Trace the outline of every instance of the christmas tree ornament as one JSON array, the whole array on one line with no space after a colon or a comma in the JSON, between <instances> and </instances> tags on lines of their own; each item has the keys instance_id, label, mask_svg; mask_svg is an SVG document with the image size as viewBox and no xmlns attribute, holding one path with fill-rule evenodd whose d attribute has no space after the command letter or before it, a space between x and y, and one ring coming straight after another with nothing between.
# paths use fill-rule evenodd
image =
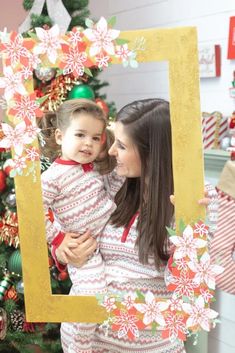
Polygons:
<instances>
[{"instance_id":1,"label":"christmas tree ornament","mask_svg":"<svg viewBox=\"0 0 235 353\"><path fill-rule=\"evenodd\" d=\"M9 300L18 301L19 298L18 297L17 292L14 286L11 286L6 292L4 296L4 300Z\"/></svg>"},{"instance_id":2,"label":"christmas tree ornament","mask_svg":"<svg viewBox=\"0 0 235 353\"><path fill-rule=\"evenodd\" d=\"M22 280L21 279L18 283L17 281L16 288L17 292L21 294L25 293L24 292L24 284Z\"/></svg>"},{"instance_id":3,"label":"christmas tree ornament","mask_svg":"<svg viewBox=\"0 0 235 353\"><path fill-rule=\"evenodd\" d=\"M8 290L12 284L12 282L10 278L10 275L6 274L0 282L0 300L2 300L3 299L6 292Z\"/></svg>"},{"instance_id":4,"label":"christmas tree ornament","mask_svg":"<svg viewBox=\"0 0 235 353\"><path fill-rule=\"evenodd\" d=\"M6 196L5 201L6 205L10 207L10 208L12 207L16 207L16 195L14 191L14 189Z\"/></svg>"},{"instance_id":5,"label":"christmas tree ornament","mask_svg":"<svg viewBox=\"0 0 235 353\"><path fill-rule=\"evenodd\" d=\"M94 91L92 89L89 85L85 84L76 84L71 90L68 95L68 99L73 99L84 98L93 100L95 97Z\"/></svg>"},{"instance_id":6,"label":"christmas tree ornament","mask_svg":"<svg viewBox=\"0 0 235 353\"><path fill-rule=\"evenodd\" d=\"M12 164L10 160L8 158L3 165L3 170L8 177L10 173L10 172L12 169Z\"/></svg>"},{"instance_id":7,"label":"christmas tree ornament","mask_svg":"<svg viewBox=\"0 0 235 353\"><path fill-rule=\"evenodd\" d=\"M4 340L5 336L6 336L7 328L7 315L6 311L2 308L0 306L0 340Z\"/></svg>"},{"instance_id":8,"label":"christmas tree ornament","mask_svg":"<svg viewBox=\"0 0 235 353\"><path fill-rule=\"evenodd\" d=\"M0 170L0 193L4 191L5 190L7 185L6 184L6 178L7 176L3 170Z\"/></svg>"},{"instance_id":9,"label":"christmas tree ornament","mask_svg":"<svg viewBox=\"0 0 235 353\"><path fill-rule=\"evenodd\" d=\"M220 145L221 149L226 151L227 149L230 145L230 137L226 136L228 137L224 137L221 141Z\"/></svg>"},{"instance_id":10,"label":"christmas tree ornament","mask_svg":"<svg viewBox=\"0 0 235 353\"><path fill-rule=\"evenodd\" d=\"M17 309L10 313L9 318L10 316L10 322L11 326L14 331L23 331L24 324L25 320L25 316L23 312Z\"/></svg>"},{"instance_id":11,"label":"christmas tree ornament","mask_svg":"<svg viewBox=\"0 0 235 353\"><path fill-rule=\"evenodd\" d=\"M34 70L35 76L40 80L43 82L47 82L51 80L56 74L56 69L52 68L49 68L41 67L39 68Z\"/></svg>"},{"instance_id":12,"label":"christmas tree ornament","mask_svg":"<svg viewBox=\"0 0 235 353\"><path fill-rule=\"evenodd\" d=\"M59 273L58 276L58 280L64 281L65 280L68 278L68 274L67 271L63 271Z\"/></svg>"},{"instance_id":13,"label":"christmas tree ornament","mask_svg":"<svg viewBox=\"0 0 235 353\"><path fill-rule=\"evenodd\" d=\"M95 101L98 106L100 106L108 118L109 110L109 109L107 105L102 99L98 98L96 98Z\"/></svg>"},{"instance_id":14,"label":"christmas tree ornament","mask_svg":"<svg viewBox=\"0 0 235 353\"><path fill-rule=\"evenodd\" d=\"M8 269L11 274L22 275L22 264L20 250L15 250L11 255L8 261Z\"/></svg>"},{"instance_id":15,"label":"christmas tree ornament","mask_svg":"<svg viewBox=\"0 0 235 353\"><path fill-rule=\"evenodd\" d=\"M16 249L19 245L19 236L18 223L17 216L16 212L13 212L9 210L7 210L3 216L1 221L0 228L0 240L5 242L4 243L7 245L14 246Z\"/></svg>"}]
</instances>

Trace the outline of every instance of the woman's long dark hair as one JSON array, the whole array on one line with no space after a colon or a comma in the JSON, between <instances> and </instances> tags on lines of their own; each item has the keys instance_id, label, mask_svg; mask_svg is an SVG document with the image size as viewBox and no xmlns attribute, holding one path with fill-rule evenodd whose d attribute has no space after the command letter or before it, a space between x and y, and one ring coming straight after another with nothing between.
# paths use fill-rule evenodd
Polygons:
<instances>
[{"instance_id":1,"label":"woman's long dark hair","mask_svg":"<svg viewBox=\"0 0 235 353\"><path fill-rule=\"evenodd\" d=\"M137 241L140 262L144 264L148 263L148 258L151 253L154 257L156 268L159 268L160 264L168 259L167 248L167 235L166 226L171 225L173 214L173 208L169 198L173 191L172 149L171 130L169 104L167 101L160 99L146 99L131 103L122 108L117 115L116 120L124 125L125 132L130 138L138 150L141 162L141 174L140 178L128 178L116 196L117 209L113 214L110 221L116 226L127 226L134 214L139 211L138 230L139 234Z\"/></svg>"}]
</instances>

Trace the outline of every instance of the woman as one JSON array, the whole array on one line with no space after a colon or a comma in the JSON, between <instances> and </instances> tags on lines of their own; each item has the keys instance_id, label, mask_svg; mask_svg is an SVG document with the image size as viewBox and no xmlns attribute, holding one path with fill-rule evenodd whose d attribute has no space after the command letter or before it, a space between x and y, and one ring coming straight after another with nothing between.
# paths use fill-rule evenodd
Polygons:
<instances>
[{"instance_id":1,"label":"woman","mask_svg":"<svg viewBox=\"0 0 235 353\"><path fill-rule=\"evenodd\" d=\"M117 161L117 175L126 176L126 180L116 196L117 208L112 215L109 224L105 227L99 246L106 266L106 278L109 292L113 293L128 292L134 293L138 290L145 294L150 291L157 297L170 297L171 293L167 292L164 280L164 270L168 258L167 235L166 226L171 226L174 212L170 197L173 193L172 148L169 103L161 99L147 99L134 102L125 106L117 115L115 130L115 141L109 151L110 155L115 156ZM110 332L106 336L104 330L97 326L94 338L92 353L119 353L123 352L144 353L181 353L185 352L183 343L178 341L172 343L167 339L162 339L160 332L154 335L148 330L142 330L139 337L133 341L117 337L117 332ZM68 234L64 241L57 250L57 257L81 265L92 252L95 245L87 232L83 237L84 243L77 245L75 235ZM68 328L62 327L62 340L64 351L68 353L69 347L65 344L70 334ZM71 250L70 254L63 252L63 246L66 242L70 242L71 246L77 246L77 250ZM76 252L80 258L76 260Z\"/></svg>"}]
</instances>

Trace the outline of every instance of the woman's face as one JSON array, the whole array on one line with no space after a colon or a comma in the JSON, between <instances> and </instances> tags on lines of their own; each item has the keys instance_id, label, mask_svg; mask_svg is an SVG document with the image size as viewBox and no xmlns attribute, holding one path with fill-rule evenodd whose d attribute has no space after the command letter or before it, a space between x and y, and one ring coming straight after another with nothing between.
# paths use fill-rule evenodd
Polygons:
<instances>
[{"instance_id":1,"label":"woman's face","mask_svg":"<svg viewBox=\"0 0 235 353\"><path fill-rule=\"evenodd\" d=\"M120 122L116 122L114 131L115 137L115 141L109 150L109 154L115 157L117 161L117 171L118 175L123 176L130 178L135 178L141 176L141 162L139 154L137 148L134 144L129 136L125 133L125 126Z\"/></svg>"}]
</instances>

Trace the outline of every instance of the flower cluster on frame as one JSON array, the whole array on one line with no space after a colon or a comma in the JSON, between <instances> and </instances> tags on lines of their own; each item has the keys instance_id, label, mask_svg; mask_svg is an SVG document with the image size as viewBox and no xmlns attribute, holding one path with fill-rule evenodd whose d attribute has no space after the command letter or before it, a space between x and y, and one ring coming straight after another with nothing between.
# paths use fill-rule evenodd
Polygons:
<instances>
[{"instance_id":1,"label":"flower cluster on frame","mask_svg":"<svg viewBox=\"0 0 235 353\"><path fill-rule=\"evenodd\" d=\"M201 220L191 225L184 225L182 221L180 224L179 236L174 229L168 228L169 238L174 247L174 250L168 261L165 272L165 279L167 290L172 293L170 298L156 298L152 292L148 291L145 295L137 290L135 293L121 293L119 295L108 293L101 296L97 297L98 303L105 308L108 314L108 318L101 326L107 330L110 328L118 333L119 338L126 336L132 341L139 336L139 330L146 329L152 330L153 334L160 331L163 338L168 338L172 341L179 339L184 341L188 335L195 334L201 330L210 331L210 329L216 325L218 313L210 308L210 303L214 301L215 281L216 275L223 273L223 268L219 265L211 263L208 251L208 227Z\"/></svg>"},{"instance_id":2,"label":"flower cluster on frame","mask_svg":"<svg viewBox=\"0 0 235 353\"><path fill-rule=\"evenodd\" d=\"M33 144L37 139L38 134L40 130L37 128L36 119L42 116L43 112L40 108L40 104L44 98L37 98L29 84L32 79L34 70L40 67L56 67L58 70L58 74L72 74L76 78L82 77L83 74L92 75L90 67L97 67L102 70L108 67L114 60L118 60L125 67L129 65L134 68L138 66L136 59L136 51L129 49L127 41L119 38L120 31L112 28L116 19L114 18L107 22L105 18L101 17L97 24L87 18L86 24L88 28L86 29L75 27L71 31L61 36L58 24L49 29L35 28L36 33L32 32L28 32L31 38L24 38L21 34L14 32L8 33L5 31L0 33L0 52L4 63L3 72L0 76L0 90L3 90L3 98L6 102L8 108L7 113L8 119L11 123L6 122L2 123L2 131L4 135L0 142L0 147L13 150L13 157L11 161L11 176L22 175L26 175L34 169L34 162L39 160L39 151ZM27 161L31 161L33 166L31 171L27 169L28 165Z\"/></svg>"}]
</instances>

